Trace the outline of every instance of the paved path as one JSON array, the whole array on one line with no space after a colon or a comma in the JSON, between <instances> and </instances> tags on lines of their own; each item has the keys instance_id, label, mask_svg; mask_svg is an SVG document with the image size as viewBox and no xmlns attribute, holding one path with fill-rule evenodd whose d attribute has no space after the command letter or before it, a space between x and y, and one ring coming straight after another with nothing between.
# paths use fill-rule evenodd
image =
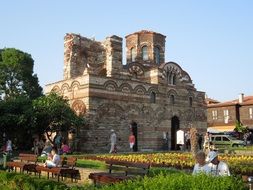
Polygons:
<instances>
[{"instance_id":1,"label":"paved path","mask_svg":"<svg viewBox=\"0 0 253 190\"><path fill-rule=\"evenodd\" d=\"M78 184L79 182L84 183L92 183L92 182L88 177L90 173L103 172L107 171L105 170L94 169L86 168L80 168L76 167L77 170L78 168L80 173L81 179L82 180L78 180Z\"/></svg>"}]
</instances>

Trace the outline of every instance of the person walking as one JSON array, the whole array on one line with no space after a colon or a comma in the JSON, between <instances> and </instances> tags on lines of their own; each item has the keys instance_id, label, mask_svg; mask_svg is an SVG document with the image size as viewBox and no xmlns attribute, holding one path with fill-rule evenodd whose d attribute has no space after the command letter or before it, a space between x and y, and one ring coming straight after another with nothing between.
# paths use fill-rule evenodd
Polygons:
<instances>
[{"instance_id":1,"label":"person walking","mask_svg":"<svg viewBox=\"0 0 253 190\"><path fill-rule=\"evenodd\" d=\"M249 136L249 132L245 132L247 133L244 133L243 138L245 145L247 145L248 144L247 140Z\"/></svg>"},{"instance_id":2,"label":"person walking","mask_svg":"<svg viewBox=\"0 0 253 190\"><path fill-rule=\"evenodd\" d=\"M39 155L39 142L37 138L35 138L33 144L34 153L35 155Z\"/></svg>"},{"instance_id":3,"label":"person walking","mask_svg":"<svg viewBox=\"0 0 253 190\"><path fill-rule=\"evenodd\" d=\"M203 149L202 148L202 140L203 142L202 134L198 133L197 135L198 139L198 142L199 150Z\"/></svg>"},{"instance_id":4,"label":"person walking","mask_svg":"<svg viewBox=\"0 0 253 190\"><path fill-rule=\"evenodd\" d=\"M186 149L188 152L191 148L190 135L190 131L187 131L185 134L185 140L186 144L185 142L186 148Z\"/></svg>"},{"instance_id":5,"label":"person walking","mask_svg":"<svg viewBox=\"0 0 253 190\"><path fill-rule=\"evenodd\" d=\"M62 136L60 130L58 133L57 131L55 138L54 139L54 143L58 151L58 154L60 154L60 152L62 141Z\"/></svg>"},{"instance_id":6,"label":"person walking","mask_svg":"<svg viewBox=\"0 0 253 190\"><path fill-rule=\"evenodd\" d=\"M11 154L13 149L12 148L12 142L9 138L6 143L6 152L9 154Z\"/></svg>"},{"instance_id":7,"label":"person walking","mask_svg":"<svg viewBox=\"0 0 253 190\"><path fill-rule=\"evenodd\" d=\"M117 139L115 131L112 129L111 128L111 132L110 139L111 147L109 153L116 153L117 152L116 147L116 137Z\"/></svg>"},{"instance_id":8,"label":"person walking","mask_svg":"<svg viewBox=\"0 0 253 190\"><path fill-rule=\"evenodd\" d=\"M253 143L253 135L251 131L250 133L249 139L250 141L251 146Z\"/></svg>"},{"instance_id":9,"label":"person walking","mask_svg":"<svg viewBox=\"0 0 253 190\"><path fill-rule=\"evenodd\" d=\"M135 135L134 137L133 133L132 131L129 137L129 145L131 150L133 151L133 148L135 144Z\"/></svg>"}]
</instances>

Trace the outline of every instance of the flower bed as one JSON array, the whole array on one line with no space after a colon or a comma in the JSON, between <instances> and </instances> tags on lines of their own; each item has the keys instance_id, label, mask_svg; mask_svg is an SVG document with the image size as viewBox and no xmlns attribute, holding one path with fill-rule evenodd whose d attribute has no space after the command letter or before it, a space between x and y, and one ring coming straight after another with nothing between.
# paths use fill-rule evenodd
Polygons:
<instances>
[{"instance_id":1,"label":"flower bed","mask_svg":"<svg viewBox=\"0 0 253 190\"><path fill-rule=\"evenodd\" d=\"M94 155L90 157L88 156L84 157L87 159L99 160L103 161L108 160L116 160L132 162L146 163L150 163L152 167L172 167L180 169L192 169L195 163L195 161L190 153L152 153L150 154L130 154L126 155L124 154L102 155L94 156ZM230 155L223 154L219 155L219 157L221 161L222 160L228 163L230 169L232 174L234 174L253 175L253 156L248 156Z\"/></svg>"}]
</instances>

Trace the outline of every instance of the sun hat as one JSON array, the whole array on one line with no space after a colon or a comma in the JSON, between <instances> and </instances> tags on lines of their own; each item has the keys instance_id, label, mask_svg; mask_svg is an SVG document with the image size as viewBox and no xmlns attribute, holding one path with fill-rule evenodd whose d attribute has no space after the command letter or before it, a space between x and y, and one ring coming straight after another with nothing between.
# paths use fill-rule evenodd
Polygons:
<instances>
[{"instance_id":1,"label":"sun hat","mask_svg":"<svg viewBox=\"0 0 253 190\"><path fill-rule=\"evenodd\" d=\"M207 157L206 161L209 162L210 162L215 158L218 156L217 152L213 151L210 151L207 156Z\"/></svg>"},{"instance_id":2,"label":"sun hat","mask_svg":"<svg viewBox=\"0 0 253 190\"><path fill-rule=\"evenodd\" d=\"M111 132L114 132L113 128L112 130L111 128Z\"/></svg>"}]
</instances>

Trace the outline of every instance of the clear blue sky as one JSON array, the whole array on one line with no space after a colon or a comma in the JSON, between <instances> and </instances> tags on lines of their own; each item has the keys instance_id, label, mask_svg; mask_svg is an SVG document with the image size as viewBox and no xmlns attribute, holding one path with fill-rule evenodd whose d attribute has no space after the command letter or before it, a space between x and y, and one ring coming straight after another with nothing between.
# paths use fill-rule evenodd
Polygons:
<instances>
[{"instance_id":1,"label":"clear blue sky","mask_svg":"<svg viewBox=\"0 0 253 190\"><path fill-rule=\"evenodd\" d=\"M41 86L63 79L63 38L66 33L78 33L87 37L95 36L96 40L102 40L106 37L114 34L124 37L128 34L144 29L158 32L166 35L166 61L174 61L190 74L197 89L206 92L208 96L222 101L237 98L242 91L246 95L253 95L253 82L252 78L253 68L253 0L247 0L158 0L154 1L144 0L129 0L125 1L115 0L92 0L88 1L82 0L43 0L39 1L29 0L10 0L1 2L0 20L0 48L9 47L14 47L31 54L35 62L34 72L38 75Z\"/></svg>"}]
</instances>

